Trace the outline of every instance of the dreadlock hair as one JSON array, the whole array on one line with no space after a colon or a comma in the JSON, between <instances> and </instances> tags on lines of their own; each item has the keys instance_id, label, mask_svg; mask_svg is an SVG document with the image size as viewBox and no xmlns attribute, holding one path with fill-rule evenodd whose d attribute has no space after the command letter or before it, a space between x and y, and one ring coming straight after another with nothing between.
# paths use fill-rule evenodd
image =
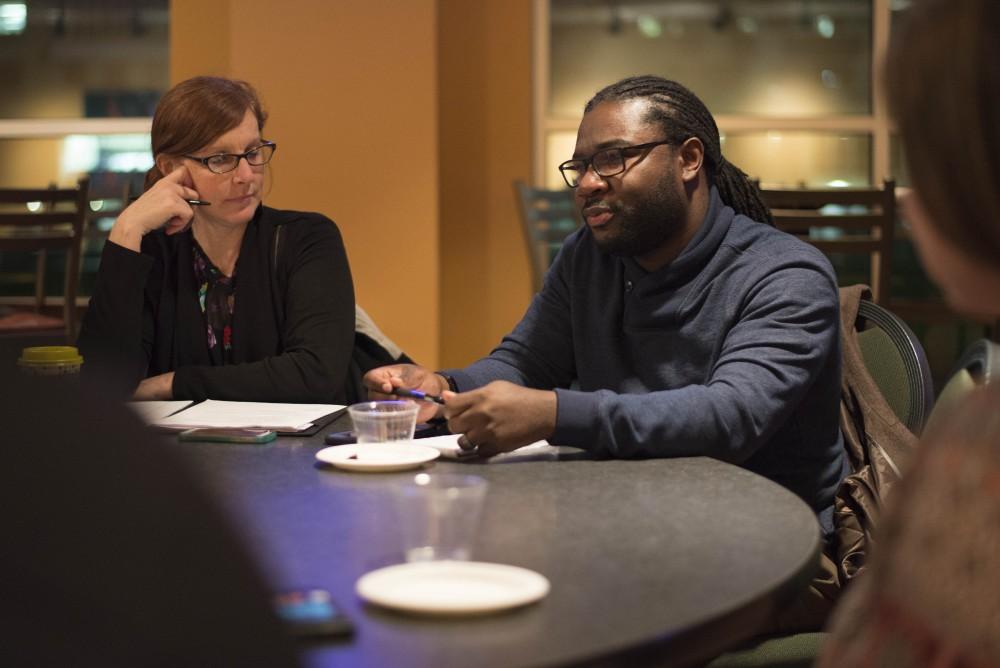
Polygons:
<instances>
[{"instance_id":1,"label":"dreadlock hair","mask_svg":"<svg viewBox=\"0 0 1000 668\"><path fill-rule=\"evenodd\" d=\"M691 137L697 137L705 148L707 172L710 180L718 189L722 201L737 212L757 221L773 225L773 219L769 209L762 199L758 188L745 173L722 156L718 129L713 117L700 99L681 84L653 75L626 78L604 88L595 94L585 106L585 114L602 102L619 101L636 98L650 98L651 104L646 118L649 122L659 124L665 132L665 139L678 146Z\"/></svg>"}]
</instances>

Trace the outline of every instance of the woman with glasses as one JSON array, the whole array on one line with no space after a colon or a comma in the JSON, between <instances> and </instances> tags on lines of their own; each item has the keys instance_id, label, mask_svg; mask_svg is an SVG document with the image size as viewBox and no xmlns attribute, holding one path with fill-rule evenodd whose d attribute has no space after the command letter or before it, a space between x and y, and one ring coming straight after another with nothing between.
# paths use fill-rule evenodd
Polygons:
<instances>
[{"instance_id":1,"label":"woman with glasses","mask_svg":"<svg viewBox=\"0 0 1000 668\"><path fill-rule=\"evenodd\" d=\"M355 307L351 275L340 232L330 220L319 214L277 210L262 205L265 174L277 145L263 137L266 114L254 89L244 82L215 77L196 77L178 84L163 96L154 115L151 138L155 164L146 177L145 192L117 218L103 251L95 289L78 338L88 377L97 377L133 394L134 399L226 399L230 400L343 403L354 338Z\"/></svg>"}]
</instances>

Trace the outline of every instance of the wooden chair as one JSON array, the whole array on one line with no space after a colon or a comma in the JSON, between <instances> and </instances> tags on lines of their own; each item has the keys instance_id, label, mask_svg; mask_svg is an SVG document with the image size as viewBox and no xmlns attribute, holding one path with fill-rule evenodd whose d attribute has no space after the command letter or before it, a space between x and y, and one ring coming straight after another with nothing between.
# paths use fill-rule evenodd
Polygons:
<instances>
[{"instance_id":1,"label":"wooden chair","mask_svg":"<svg viewBox=\"0 0 1000 668\"><path fill-rule=\"evenodd\" d=\"M36 253L33 306L34 312L13 311L0 318L0 332L33 333L41 331L62 330L68 341L72 341L76 333L76 298L80 269L81 242L88 208L88 179L83 177L75 188L21 189L0 189L0 253L31 251ZM63 315L61 319L43 315L46 300L45 275L48 250L65 249L65 281ZM26 301L6 296L4 302L21 305ZM29 209L29 205L38 205L38 210L34 212Z\"/></svg>"},{"instance_id":2,"label":"wooden chair","mask_svg":"<svg viewBox=\"0 0 1000 668\"><path fill-rule=\"evenodd\" d=\"M568 189L548 190L533 188L518 180L514 185L531 266L533 291L538 292L541 288L545 274L566 237L577 229L581 223L575 205L572 191Z\"/></svg>"},{"instance_id":3,"label":"wooden chair","mask_svg":"<svg viewBox=\"0 0 1000 668\"><path fill-rule=\"evenodd\" d=\"M885 181L881 189L761 190L765 202L771 210L777 227L798 236L828 254L868 254L870 261L869 275L865 281L851 280L846 282L865 282L873 288L873 300L884 307L889 303L892 248L896 218L895 185L893 181Z\"/></svg>"}]
</instances>

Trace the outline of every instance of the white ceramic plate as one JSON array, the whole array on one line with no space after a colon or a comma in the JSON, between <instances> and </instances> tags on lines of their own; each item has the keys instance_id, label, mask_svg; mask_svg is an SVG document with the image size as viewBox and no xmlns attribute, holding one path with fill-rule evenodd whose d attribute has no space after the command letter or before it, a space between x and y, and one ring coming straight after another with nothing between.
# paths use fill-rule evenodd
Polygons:
<instances>
[{"instance_id":1,"label":"white ceramic plate","mask_svg":"<svg viewBox=\"0 0 1000 668\"><path fill-rule=\"evenodd\" d=\"M437 449L412 444L411 441L396 443L378 443L343 445L324 448L316 453L317 459L341 469L365 472L389 472L416 468L439 457L440 453Z\"/></svg>"},{"instance_id":2,"label":"white ceramic plate","mask_svg":"<svg viewBox=\"0 0 1000 668\"><path fill-rule=\"evenodd\" d=\"M435 615L468 615L495 612L532 603L546 596L550 588L549 580L537 572L515 566L469 561L430 561L400 564L383 568L364 575L356 582L356 592L363 599L371 603L405 612Z\"/></svg>"}]
</instances>

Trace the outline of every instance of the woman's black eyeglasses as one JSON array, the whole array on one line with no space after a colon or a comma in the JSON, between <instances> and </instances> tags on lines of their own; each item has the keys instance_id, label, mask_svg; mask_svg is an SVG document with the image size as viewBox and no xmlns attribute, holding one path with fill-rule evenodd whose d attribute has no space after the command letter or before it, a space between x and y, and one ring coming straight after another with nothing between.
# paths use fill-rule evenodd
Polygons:
<instances>
[{"instance_id":1,"label":"woman's black eyeglasses","mask_svg":"<svg viewBox=\"0 0 1000 668\"><path fill-rule=\"evenodd\" d=\"M221 153L202 158L190 155L183 155L182 157L200 162L215 174L222 174L235 170L238 166L240 159L245 159L250 166L261 166L266 164L271 160L277 145L273 142L266 142L241 154Z\"/></svg>"}]
</instances>

